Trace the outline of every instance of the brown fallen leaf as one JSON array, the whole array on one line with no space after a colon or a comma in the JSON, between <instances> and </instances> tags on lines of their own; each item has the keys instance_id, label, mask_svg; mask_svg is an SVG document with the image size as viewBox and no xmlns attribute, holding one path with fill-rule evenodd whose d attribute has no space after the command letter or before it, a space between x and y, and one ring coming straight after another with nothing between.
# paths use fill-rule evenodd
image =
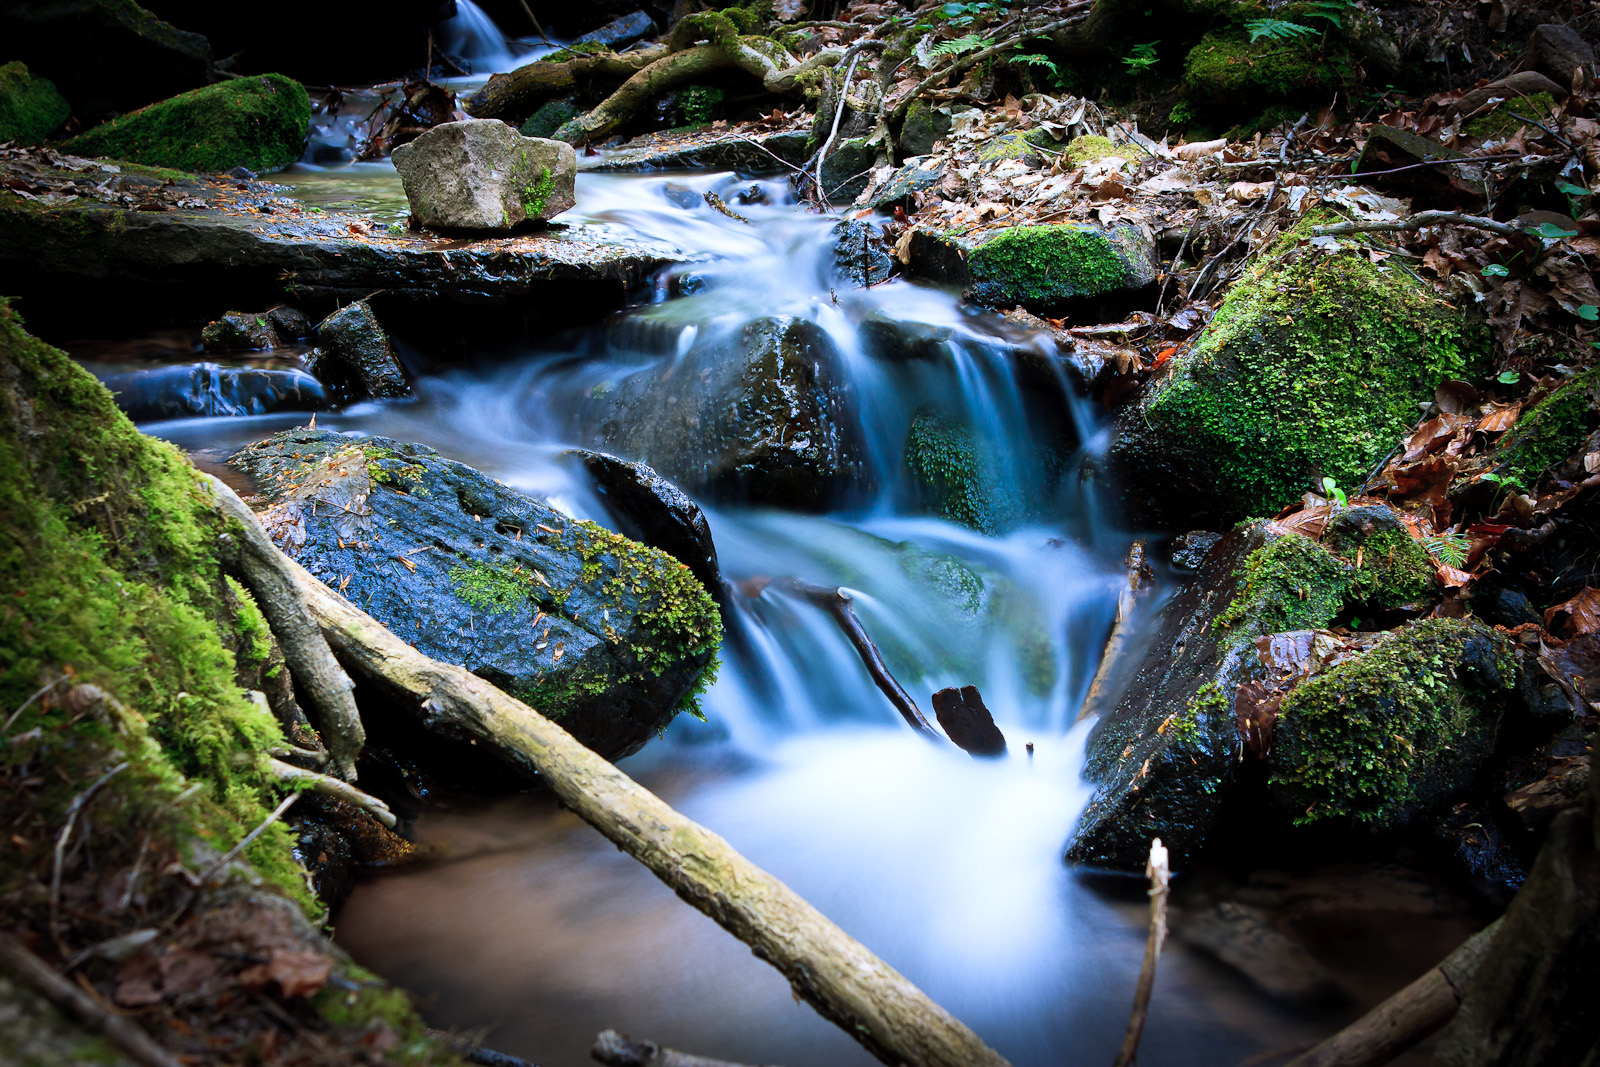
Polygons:
<instances>
[{"instance_id":1,"label":"brown fallen leaf","mask_svg":"<svg viewBox=\"0 0 1600 1067\"><path fill-rule=\"evenodd\" d=\"M1600 589L1587 587L1573 597L1546 610L1544 617L1546 629L1554 633L1559 631L1568 638L1589 634L1600 633Z\"/></svg>"}]
</instances>

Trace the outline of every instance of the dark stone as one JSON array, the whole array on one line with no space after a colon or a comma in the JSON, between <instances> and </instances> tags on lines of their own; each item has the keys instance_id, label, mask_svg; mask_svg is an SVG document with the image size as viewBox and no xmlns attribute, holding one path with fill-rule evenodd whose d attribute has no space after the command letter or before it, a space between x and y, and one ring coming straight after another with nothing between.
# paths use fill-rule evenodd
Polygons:
<instances>
[{"instance_id":1,"label":"dark stone","mask_svg":"<svg viewBox=\"0 0 1600 1067\"><path fill-rule=\"evenodd\" d=\"M656 32L657 28L652 18L643 11L631 12L579 37L576 43L596 43L612 50L619 50Z\"/></svg>"},{"instance_id":2,"label":"dark stone","mask_svg":"<svg viewBox=\"0 0 1600 1067\"><path fill-rule=\"evenodd\" d=\"M1474 585L1471 600L1472 612L1486 622L1511 629L1526 624L1542 625L1542 618L1525 595L1515 590L1480 584Z\"/></svg>"},{"instance_id":3,"label":"dark stone","mask_svg":"<svg viewBox=\"0 0 1600 1067\"><path fill-rule=\"evenodd\" d=\"M641 460L689 491L728 500L806 510L826 509L859 482L862 462L849 389L832 342L815 323L786 316L758 319L733 332L695 346L680 359L659 363L606 383L584 402L578 416L606 450Z\"/></svg>"},{"instance_id":4,"label":"dark stone","mask_svg":"<svg viewBox=\"0 0 1600 1067\"><path fill-rule=\"evenodd\" d=\"M913 103L908 110L899 135L899 145L903 156L920 156L932 152L937 142L949 133L953 123L948 115L929 106L924 102L918 101Z\"/></svg>"},{"instance_id":5,"label":"dark stone","mask_svg":"<svg viewBox=\"0 0 1600 1067\"><path fill-rule=\"evenodd\" d=\"M230 311L220 318L206 325L202 331L202 344L207 351L220 352L262 351L280 347L281 341L275 327L264 313L250 313Z\"/></svg>"},{"instance_id":6,"label":"dark stone","mask_svg":"<svg viewBox=\"0 0 1600 1067\"><path fill-rule=\"evenodd\" d=\"M1576 68L1582 67L1587 85L1593 85L1598 74L1596 54L1592 46L1573 28L1559 24L1543 24L1536 26L1529 39L1522 58L1522 66L1545 75L1560 86L1571 87Z\"/></svg>"},{"instance_id":7,"label":"dark stone","mask_svg":"<svg viewBox=\"0 0 1600 1067\"><path fill-rule=\"evenodd\" d=\"M1170 559L1173 566L1187 570L1198 570L1211 550L1222 540L1222 535L1214 532L1206 531L1190 531L1175 538L1172 547Z\"/></svg>"},{"instance_id":8,"label":"dark stone","mask_svg":"<svg viewBox=\"0 0 1600 1067\"><path fill-rule=\"evenodd\" d=\"M1450 105L1450 112L1469 117L1495 99L1513 101L1519 98L1546 93L1559 103L1569 95L1569 88L1536 71L1525 70L1468 91Z\"/></svg>"},{"instance_id":9,"label":"dark stone","mask_svg":"<svg viewBox=\"0 0 1600 1067\"><path fill-rule=\"evenodd\" d=\"M434 657L464 666L553 718L586 745L611 760L630 754L665 727L711 655L718 629L715 607L691 576L664 554L568 517L424 446L303 429L282 433L239 452L230 462L250 475L268 503L262 521L281 547L412 646Z\"/></svg>"},{"instance_id":10,"label":"dark stone","mask_svg":"<svg viewBox=\"0 0 1600 1067\"><path fill-rule=\"evenodd\" d=\"M564 124L583 113L575 99L570 97L564 97L544 101L520 127L519 132L525 137L550 138Z\"/></svg>"},{"instance_id":11,"label":"dark stone","mask_svg":"<svg viewBox=\"0 0 1600 1067\"><path fill-rule=\"evenodd\" d=\"M13 0L0 6L0 40L5 40L4 60L21 59L35 74L50 79L70 102L80 120L98 119L109 112L125 112L206 84L211 80L212 47L203 35L176 29L128 0Z\"/></svg>"},{"instance_id":12,"label":"dark stone","mask_svg":"<svg viewBox=\"0 0 1600 1067\"><path fill-rule=\"evenodd\" d=\"M1472 804L1463 802L1452 807L1431 825L1430 834L1442 849L1448 862L1455 866L1485 903L1498 910L1508 905L1528 876L1526 866L1488 812Z\"/></svg>"},{"instance_id":13,"label":"dark stone","mask_svg":"<svg viewBox=\"0 0 1600 1067\"><path fill-rule=\"evenodd\" d=\"M888 211L897 206L909 211L915 210L915 193L936 187L943 180L943 170L936 166L927 166L920 162L909 162L893 173L887 181L873 194L871 205L875 210Z\"/></svg>"},{"instance_id":14,"label":"dark stone","mask_svg":"<svg viewBox=\"0 0 1600 1067\"><path fill-rule=\"evenodd\" d=\"M868 287L886 282L893 274L894 263L881 230L866 219L853 219L840 222L832 229L835 236L835 260L839 278L856 287Z\"/></svg>"},{"instance_id":15,"label":"dark stone","mask_svg":"<svg viewBox=\"0 0 1600 1067\"><path fill-rule=\"evenodd\" d=\"M1416 165L1432 161L1467 160L1466 153L1410 131L1374 124L1356 166L1357 173L1367 175L1365 180L1384 188L1405 193L1443 199L1448 203L1465 206L1481 204L1485 200L1487 190L1481 165L1472 163L1450 164L1422 167ZM1381 172L1413 168L1389 176Z\"/></svg>"},{"instance_id":16,"label":"dark stone","mask_svg":"<svg viewBox=\"0 0 1600 1067\"><path fill-rule=\"evenodd\" d=\"M871 171L877 166L879 157L877 148L868 144L865 138L853 138L834 144L821 166L821 179L824 196L830 204L851 204L865 190L870 180Z\"/></svg>"},{"instance_id":17,"label":"dark stone","mask_svg":"<svg viewBox=\"0 0 1600 1067\"><path fill-rule=\"evenodd\" d=\"M320 348L307 358L308 366L319 379L337 388L342 388L353 398L401 398L413 396L404 368L367 301L357 301L327 317L316 327Z\"/></svg>"},{"instance_id":18,"label":"dark stone","mask_svg":"<svg viewBox=\"0 0 1600 1067\"><path fill-rule=\"evenodd\" d=\"M116 396L117 405L134 421L146 421L177 418L257 415L274 412L316 410L328 406L329 396L321 383L307 371L291 368L226 367L213 363L175 365L103 376L101 380Z\"/></svg>"},{"instance_id":19,"label":"dark stone","mask_svg":"<svg viewBox=\"0 0 1600 1067\"><path fill-rule=\"evenodd\" d=\"M266 314L266 318L276 332L281 343L293 343L310 337L313 331L310 321L304 313L293 307L285 305L280 305L269 310Z\"/></svg>"},{"instance_id":20,"label":"dark stone","mask_svg":"<svg viewBox=\"0 0 1600 1067\"><path fill-rule=\"evenodd\" d=\"M712 595L721 598L724 582L719 569L716 550L707 521L698 505L676 486L643 463L627 461L609 454L574 448L565 454L582 462L613 522L622 534L665 552L688 567Z\"/></svg>"},{"instance_id":21,"label":"dark stone","mask_svg":"<svg viewBox=\"0 0 1600 1067\"><path fill-rule=\"evenodd\" d=\"M946 688L935 692L931 699L938 722L955 745L974 757L997 757L1006 754L1007 745L1003 734L996 725L977 688L972 686Z\"/></svg>"}]
</instances>

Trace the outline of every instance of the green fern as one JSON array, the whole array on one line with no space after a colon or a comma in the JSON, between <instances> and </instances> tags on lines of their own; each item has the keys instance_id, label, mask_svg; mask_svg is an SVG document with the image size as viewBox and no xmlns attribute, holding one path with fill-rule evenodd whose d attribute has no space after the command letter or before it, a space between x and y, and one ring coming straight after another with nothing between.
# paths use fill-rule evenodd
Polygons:
<instances>
[{"instance_id":1,"label":"green fern","mask_svg":"<svg viewBox=\"0 0 1600 1067\"><path fill-rule=\"evenodd\" d=\"M1045 68L1053 75L1060 76L1060 71L1058 65L1047 57L1034 53L1026 53L1008 57L1009 62L1013 63Z\"/></svg>"},{"instance_id":2,"label":"green fern","mask_svg":"<svg viewBox=\"0 0 1600 1067\"><path fill-rule=\"evenodd\" d=\"M959 55L987 47L994 42L978 34L968 34L960 37L940 42L929 50L929 55L936 58Z\"/></svg>"},{"instance_id":3,"label":"green fern","mask_svg":"<svg viewBox=\"0 0 1600 1067\"><path fill-rule=\"evenodd\" d=\"M1252 44L1263 37L1274 40L1288 40L1316 34L1315 28L1301 24L1272 18L1263 18L1245 22L1245 28L1249 33Z\"/></svg>"}]
</instances>

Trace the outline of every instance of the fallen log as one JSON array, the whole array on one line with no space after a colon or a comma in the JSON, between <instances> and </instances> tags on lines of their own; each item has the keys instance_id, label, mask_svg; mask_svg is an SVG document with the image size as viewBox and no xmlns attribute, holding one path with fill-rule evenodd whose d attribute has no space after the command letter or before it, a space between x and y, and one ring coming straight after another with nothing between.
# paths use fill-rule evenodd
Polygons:
<instances>
[{"instance_id":1,"label":"fallen log","mask_svg":"<svg viewBox=\"0 0 1600 1067\"><path fill-rule=\"evenodd\" d=\"M884 1062L922 1067L997 1067L1007 1063L976 1035L780 881L744 858L720 837L684 817L531 708L460 667L436 661L415 650L286 557L282 557L325 636L345 666L389 692L433 729L444 727L482 740L539 774L569 808L646 866L688 903L707 914L786 976L795 992Z\"/></svg>"},{"instance_id":2,"label":"fallen log","mask_svg":"<svg viewBox=\"0 0 1600 1067\"><path fill-rule=\"evenodd\" d=\"M1101 706L1106 697L1111 674L1126 645L1138 596L1150 584L1150 573L1145 558L1145 543L1141 540L1132 544L1125 559L1126 573L1126 584L1119 592L1117 609L1112 628L1103 650L1101 661L1088 689L1076 722L1101 712Z\"/></svg>"},{"instance_id":3,"label":"fallen log","mask_svg":"<svg viewBox=\"0 0 1600 1067\"><path fill-rule=\"evenodd\" d=\"M1391 1061L1450 1022L1501 923L1499 919L1462 944L1434 968L1328 1039L1291 1061L1286 1067L1378 1067Z\"/></svg>"},{"instance_id":4,"label":"fallen log","mask_svg":"<svg viewBox=\"0 0 1600 1067\"><path fill-rule=\"evenodd\" d=\"M607 1030L600 1033L591 1049L591 1058L610 1067L744 1067L734 1062L697 1056L661 1046L654 1042L634 1040L614 1030Z\"/></svg>"}]
</instances>

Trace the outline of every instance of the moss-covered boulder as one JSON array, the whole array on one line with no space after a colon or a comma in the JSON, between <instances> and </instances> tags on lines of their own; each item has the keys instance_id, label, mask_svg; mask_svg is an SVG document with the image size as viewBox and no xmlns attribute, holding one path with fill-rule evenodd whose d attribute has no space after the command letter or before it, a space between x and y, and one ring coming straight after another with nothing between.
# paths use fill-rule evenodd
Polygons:
<instances>
[{"instance_id":1,"label":"moss-covered boulder","mask_svg":"<svg viewBox=\"0 0 1600 1067\"><path fill-rule=\"evenodd\" d=\"M607 759L635 752L667 725L681 707L692 707L691 693L718 648L722 629L716 606L702 584L678 560L590 523L576 521L426 447L378 438L353 439L325 431L295 429L251 446L230 461L257 481L267 505L262 521L283 549L414 647L434 657L464 666L535 707Z\"/></svg>"},{"instance_id":2,"label":"moss-covered boulder","mask_svg":"<svg viewBox=\"0 0 1600 1067\"><path fill-rule=\"evenodd\" d=\"M20 62L10 62L0 67L0 142L11 141L23 144L37 144L61 128L71 115L71 107L49 80L31 74L27 66Z\"/></svg>"},{"instance_id":3,"label":"moss-covered boulder","mask_svg":"<svg viewBox=\"0 0 1600 1067\"><path fill-rule=\"evenodd\" d=\"M1239 687L1268 678L1255 642L1266 635L1322 630L1347 611L1385 611L1423 601L1437 588L1427 558L1387 507L1362 507L1335 516L1320 540L1282 531L1272 523L1256 522L1236 527L1209 551L1192 581L1164 606L1155 637L1120 686L1122 695L1089 736L1085 775L1097 791L1081 816L1067 858L1087 864L1137 870L1146 862L1150 838L1159 836L1180 866L1193 856L1217 822L1223 800L1238 782L1243 745L1234 710Z\"/></svg>"},{"instance_id":4,"label":"moss-covered boulder","mask_svg":"<svg viewBox=\"0 0 1600 1067\"><path fill-rule=\"evenodd\" d=\"M1326 253L1290 240L1234 284L1215 317L1195 342L1170 361L1170 371L1120 414L1107 459L1130 521L1178 529L1225 525L1251 515L1271 514L1313 487L1313 478L1330 477L1343 487L1355 486L1416 420L1419 403L1430 401L1440 381L1471 376L1484 368L1484 334L1403 269L1372 263L1361 253Z\"/></svg>"},{"instance_id":5,"label":"moss-covered boulder","mask_svg":"<svg viewBox=\"0 0 1600 1067\"><path fill-rule=\"evenodd\" d=\"M915 230L909 250L908 273L935 281L966 287L972 299L991 308L1006 309L1022 306L1033 312L1054 313L1081 303L1126 297L1151 285L1159 273L1152 239L1143 228L1126 223L1108 227L1056 224L1001 228L970 237L956 237L923 230Z\"/></svg>"},{"instance_id":6,"label":"moss-covered boulder","mask_svg":"<svg viewBox=\"0 0 1600 1067\"><path fill-rule=\"evenodd\" d=\"M1569 458L1583 451L1586 439L1600 424L1600 371L1591 370L1579 374L1559 386L1524 413L1511 431L1506 434L1495 454L1496 466L1493 472L1495 479L1530 491Z\"/></svg>"},{"instance_id":7,"label":"moss-covered boulder","mask_svg":"<svg viewBox=\"0 0 1600 1067\"><path fill-rule=\"evenodd\" d=\"M957 420L933 410L923 410L913 418L904 445L904 459L926 509L953 522L990 534L1003 532L1017 521L1022 510L1016 487L1010 486L1001 476L996 458L989 455L969 428Z\"/></svg>"},{"instance_id":8,"label":"moss-covered boulder","mask_svg":"<svg viewBox=\"0 0 1600 1067\"><path fill-rule=\"evenodd\" d=\"M1503 707L1516 684L1516 663L1509 639L1474 619L1429 619L1410 623L1384 636L1374 647L1296 686L1282 702L1273 733L1270 788L1276 802L1300 824L1333 819L1385 830L1404 826L1417 812L1435 808L1472 782L1492 750Z\"/></svg>"},{"instance_id":9,"label":"moss-covered boulder","mask_svg":"<svg viewBox=\"0 0 1600 1067\"><path fill-rule=\"evenodd\" d=\"M1322 103L1359 76L1359 65L1338 29L1304 16L1307 4L1291 4L1270 13L1276 22L1298 26L1310 26L1319 32L1300 33L1290 30L1253 39L1241 23L1204 36L1187 54L1181 83L1187 99L1225 108L1259 112L1274 105Z\"/></svg>"},{"instance_id":10,"label":"moss-covered boulder","mask_svg":"<svg viewBox=\"0 0 1600 1067\"><path fill-rule=\"evenodd\" d=\"M278 171L298 160L305 145L311 110L308 94L300 83L276 73L236 79L181 94L107 122L68 141L65 148L80 155L123 159L149 166L173 168L193 172L220 172L242 167L255 172Z\"/></svg>"},{"instance_id":11,"label":"moss-covered boulder","mask_svg":"<svg viewBox=\"0 0 1600 1067\"><path fill-rule=\"evenodd\" d=\"M865 138L849 138L834 144L821 166L822 191L830 204L852 204L868 186L872 170L878 165L880 151Z\"/></svg>"},{"instance_id":12,"label":"moss-covered boulder","mask_svg":"<svg viewBox=\"0 0 1600 1067\"><path fill-rule=\"evenodd\" d=\"M899 133L898 141L902 157L919 156L931 153L938 142L950 132L953 124L949 115L930 106L927 101L919 99L912 102L907 111Z\"/></svg>"}]
</instances>

